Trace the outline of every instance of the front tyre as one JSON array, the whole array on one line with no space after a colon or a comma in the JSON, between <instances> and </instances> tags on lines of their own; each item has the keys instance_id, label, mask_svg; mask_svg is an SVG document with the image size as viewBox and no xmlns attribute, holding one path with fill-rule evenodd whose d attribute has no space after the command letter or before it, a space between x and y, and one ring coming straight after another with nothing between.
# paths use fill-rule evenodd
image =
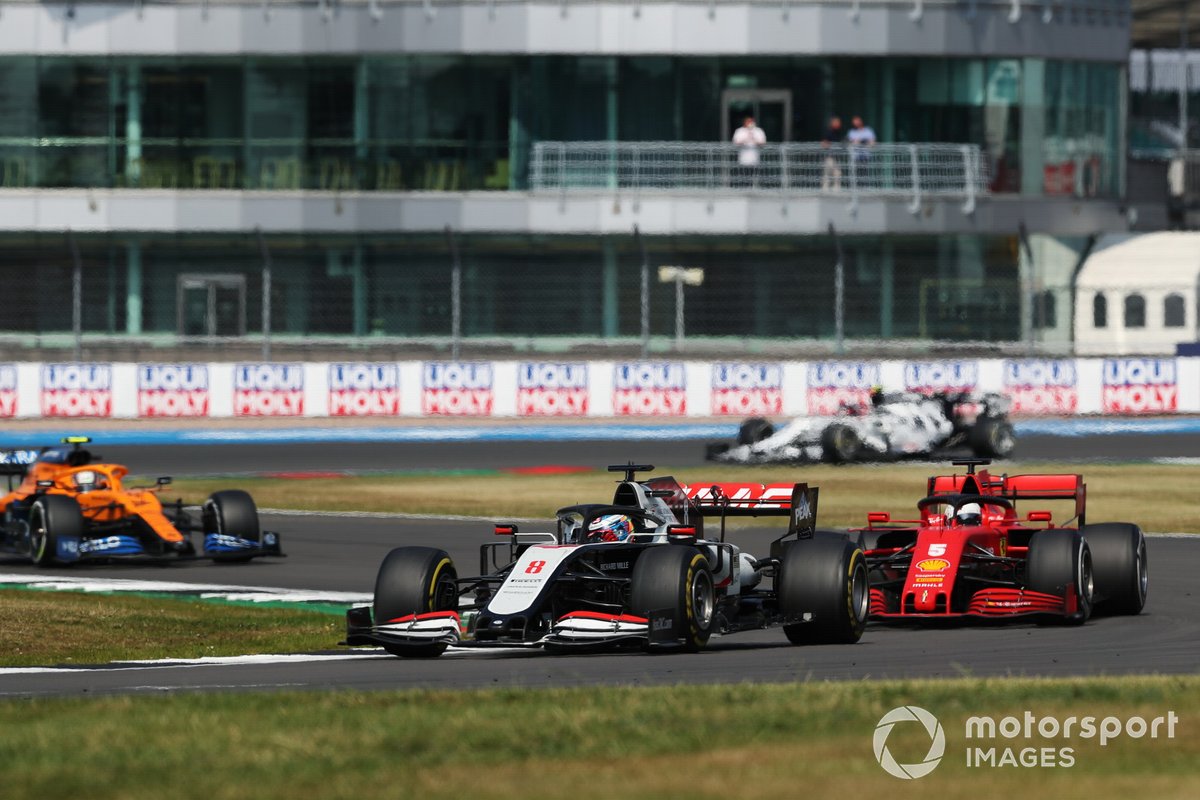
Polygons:
<instances>
[{"instance_id":1,"label":"front tyre","mask_svg":"<svg viewBox=\"0 0 1200 800\"><path fill-rule=\"evenodd\" d=\"M1073 594L1077 610L1065 618L1068 623L1077 625L1085 623L1092 612L1095 585L1091 552L1088 543L1077 531L1041 531L1032 536L1029 543L1026 566L1026 580L1028 589L1065 598Z\"/></svg>"},{"instance_id":2,"label":"front tyre","mask_svg":"<svg viewBox=\"0 0 1200 800\"><path fill-rule=\"evenodd\" d=\"M846 537L817 537L790 542L784 549L776 579L776 588L780 611L784 617L798 618L809 617L806 621L785 625L784 632L792 644L815 644L856 643L863 635L869 612L870 594L867 565L863 551Z\"/></svg>"},{"instance_id":3,"label":"front tyre","mask_svg":"<svg viewBox=\"0 0 1200 800\"><path fill-rule=\"evenodd\" d=\"M1148 590L1148 566L1144 533L1137 525L1126 523L1103 523L1083 527L1080 531L1091 551L1095 579L1096 613L1138 615L1144 607Z\"/></svg>"},{"instance_id":4,"label":"front tyre","mask_svg":"<svg viewBox=\"0 0 1200 800\"><path fill-rule=\"evenodd\" d=\"M80 507L74 498L62 495L46 495L39 496L32 504L29 515L30 558L36 565L44 567L54 563L60 539L73 539L77 542L84 535L85 525Z\"/></svg>"},{"instance_id":5,"label":"front tyre","mask_svg":"<svg viewBox=\"0 0 1200 800\"><path fill-rule=\"evenodd\" d=\"M441 611L458 611L457 575L452 559L446 551L434 548L413 546L393 549L385 558L377 575L374 596L374 620L377 625L406 616ZM384 645L384 649L393 655L404 657L435 657L444 652L448 645L440 642L425 644L393 643Z\"/></svg>"},{"instance_id":6,"label":"front tyre","mask_svg":"<svg viewBox=\"0 0 1200 800\"><path fill-rule=\"evenodd\" d=\"M248 562L261 547L261 533L256 504L247 492L240 490L224 490L213 493L205 502L202 509L202 521L208 550L208 536L217 534L217 542L238 540L253 543L250 553L240 553L235 549L228 552L218 552L209 554L215 559L230 562Z\"/></svg>"},{"instance_id":7,"label":"front tyre","mask_svg":"<svg viewBox=\"0 0 1200 800\"><path fill-rule=\"evenodd\" d=\"M827 462L835 464L851 463L858 459L862 448L862 442L857 432L848 425L841 423L835 423L828 426L822 433L821 441L823 458Z\"/></svg>"},{"instance_id":8,"label":"front tyre","mask_svg":"<svg viewBox=\"0 0 1200 800\"><path fill-rule=\"evenodd\" d=\"M746 420L740 425L736 441L738 445L753 445L768 438L774 434L775 430L773 424L765 418L755 417Z\"/></svg>"},{"instance_id":9,"label":"front tyre","mask_svg":"<svg viewBox=\"0 0 1200 800\"><path fill-rule=\"evenodd\" d=\"M685 649L694 652L704 647L713 631L715 612L715 589L710 567L706 556L695 548L681 545L662 545L649 548L638 557L632 572L629 613L647 616L649 625L653 627L655 612L669 611L672 617L674 637L682 642Z\"/></svg>"}]
</instances>

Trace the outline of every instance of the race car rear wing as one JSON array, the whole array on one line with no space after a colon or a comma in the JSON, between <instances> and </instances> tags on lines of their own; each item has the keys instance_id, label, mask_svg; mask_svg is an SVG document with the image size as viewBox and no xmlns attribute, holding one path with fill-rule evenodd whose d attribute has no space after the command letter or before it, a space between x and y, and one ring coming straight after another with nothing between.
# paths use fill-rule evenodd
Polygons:
<instances>
[{"instance_id":1,"label":"race car rear wing","mask_svg":"<svg viewBox=\"0 0 1200 800\"><path fill-rule=\"evenodd\" d=\"M1003 475L996 477L982 470L978 474L938 476L929 480L929 494L947 494L977 491L981 494L1000 497L1014 501L1033 500L1073 500L1075 505L1074 514L1079 526L1086 524L1086 485L1081 474L1053 474Z\"/></svg>"},{"instance_id":2,"label":"race car rear wing","mask_svg":"<svg viewBox=\"0 0 1200 800\"><path fill-rule=\"evenodd\" d=\"M727 483L713 483L681 487L701 515L722 517L722 535L726 517L789 516L789 534L809 533L814 530L820 489L804 483L785 484Z\"/></svg>"}]
</instances>

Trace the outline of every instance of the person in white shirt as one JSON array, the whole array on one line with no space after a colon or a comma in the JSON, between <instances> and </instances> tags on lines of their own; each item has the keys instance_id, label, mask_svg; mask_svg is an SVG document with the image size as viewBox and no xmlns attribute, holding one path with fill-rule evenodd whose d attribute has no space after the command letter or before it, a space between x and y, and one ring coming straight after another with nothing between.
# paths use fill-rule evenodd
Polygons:
<instances>
[{"instance_id":1,"label":"person in white shirt","mask_svg":"<svg viewBox=\"0 0 1200 800\"><path fill-rule=\"evenodd\" d=\"M766 136L764 131L757 126L754 118L749 116L744 119L743 125L736 130L732 138L732 142L739 147L738 159L740 178L739 183L745 183L749 179L755 179L760 156L759 148L767 143Z\"/></svg>"},{"instance_id":2,"label":"person in white shirt","mask_svg":"<svg viewBox=\"0 0 1200 800\"><path fill-rule=\"evenodd\" d=\"M852 126L847 136L851 152L851 156L855 164L857 174L856 179L859 185L870 185L873 179L870 168L871 150L877 142L873 129L866 125L860 115L852 118Z\"/></svg>"}]
</instances>

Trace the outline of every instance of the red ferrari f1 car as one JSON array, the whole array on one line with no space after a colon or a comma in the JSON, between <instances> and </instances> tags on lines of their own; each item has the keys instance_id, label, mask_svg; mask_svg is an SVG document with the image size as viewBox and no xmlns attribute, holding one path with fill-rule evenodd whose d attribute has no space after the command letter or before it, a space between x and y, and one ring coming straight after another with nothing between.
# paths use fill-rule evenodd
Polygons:
<instances>
[{"instance_id":1,"label":"red ferrari f1 car","mask_svg":"<svg viewBox=\"0 0 1200 800\"><path fill-rule=\"evenodd\" d=\"M872 621L918 622L956 618L997 618L1030 616L1082 625L1093 613L1136 614L1142 610L1149 586L1144 534L1136 524L1115 522L1086 525L1086 488L1081 475L991 475L985 458L951 462L968 468L965 474L929 477L926 497L918 501L919 519L893 521L887 512L869 512L868 527L856 530L870 569L870 614ZM1044 505L1053 500L1073 502L1071 518L1058 524ZM1016 508L1032 502L1039 504L1021 515Z\"/></svg>"}]
</instances>

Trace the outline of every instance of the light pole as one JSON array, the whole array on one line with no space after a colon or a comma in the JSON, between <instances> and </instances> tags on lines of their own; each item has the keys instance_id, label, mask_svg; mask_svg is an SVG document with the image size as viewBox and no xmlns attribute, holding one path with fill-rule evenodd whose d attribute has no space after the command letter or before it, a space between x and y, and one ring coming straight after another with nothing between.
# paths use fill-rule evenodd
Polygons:
<instances>
[{"instance_id":1,"label":"light pole","mask_svg":"<svg viewBox=\"0 0 1200 800\"><path fill-rule=\"evenodd\" d=\"M700 268L688 268L676 266L660 266L658 270L658 278L661 283L675 282L676 299L675 306L675 351L681 351L685 332L684 303L684 284L695 287L702 285L704 281L704 270Z\"/></svg>"}]
</instances>

